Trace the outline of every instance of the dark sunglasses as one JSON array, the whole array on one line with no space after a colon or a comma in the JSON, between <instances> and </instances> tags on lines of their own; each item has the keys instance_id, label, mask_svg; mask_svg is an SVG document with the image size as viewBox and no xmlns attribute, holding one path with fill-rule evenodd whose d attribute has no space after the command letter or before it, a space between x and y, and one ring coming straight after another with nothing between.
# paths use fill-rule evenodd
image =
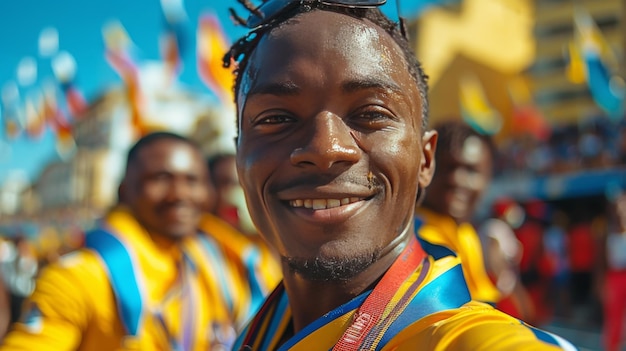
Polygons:
<instances>
[{"instance_id":1,"label":"dark sunglasses","mask_svg":"<svg viewBox=\"0 0 626 351\"><path fill-rule=\"evenodd\" d=\"M253 11L245 22L245 25L249 28L255 28L269 22L278 15L302 3L303 0L267 0L259 6ZM355 8L372 8L381 6L385 4L387 0L315 0L318 2L327 5Z\"/></svg>"}]
</instances>

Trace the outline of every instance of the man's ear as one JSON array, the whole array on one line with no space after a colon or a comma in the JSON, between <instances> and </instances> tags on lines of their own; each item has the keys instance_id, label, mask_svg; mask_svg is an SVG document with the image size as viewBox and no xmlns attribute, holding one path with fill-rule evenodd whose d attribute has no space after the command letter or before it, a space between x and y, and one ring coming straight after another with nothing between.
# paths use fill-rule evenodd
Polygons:
<instances>
[{"instance_id":1,"label":"man's ear","mask_svg":"<svg viewBox=\"0 0 626 351\"><path fill-rule=\"evenodd\" d=\"M438 134L436 130L431 130L425 132L422 138L422 159L421 157L418 179L419 188L423 189L430 184L434 174L436 166L435 154L437 145Z\"/></svg>"}]
</instances>

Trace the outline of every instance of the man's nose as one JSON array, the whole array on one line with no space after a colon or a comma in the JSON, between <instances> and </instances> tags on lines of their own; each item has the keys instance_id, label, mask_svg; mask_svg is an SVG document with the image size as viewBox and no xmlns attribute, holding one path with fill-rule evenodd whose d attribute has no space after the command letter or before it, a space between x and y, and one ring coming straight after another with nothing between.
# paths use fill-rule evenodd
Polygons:
<instances>
[{"instance_id":1,"label":"man's nose","mask_svg":"<svg viewBox=\"0 0 626 351\"><path fill-rule=\"evenodd\" d=\"M324 171L329 170L334 164L352 164L358 162L361 152L358 145L351 132L351 130L339 116L331 113L324 113L317 116L312 120L308 137L303 146L296 149L292 152L290 157L292 164L302 166L313 165Z\"/></svg>"},{"instance_id":2,"label":"man's nose","mask_svg":"<svg viewBox=\"0 0 626 351\"><path fill-rule=\"evenodd\" d=\"M168 188L167 197L168 201L178 201L183 200L189 197L192 191L191 185L184 179L175 178L171 180Z\"/></svg>"}]
</instances>

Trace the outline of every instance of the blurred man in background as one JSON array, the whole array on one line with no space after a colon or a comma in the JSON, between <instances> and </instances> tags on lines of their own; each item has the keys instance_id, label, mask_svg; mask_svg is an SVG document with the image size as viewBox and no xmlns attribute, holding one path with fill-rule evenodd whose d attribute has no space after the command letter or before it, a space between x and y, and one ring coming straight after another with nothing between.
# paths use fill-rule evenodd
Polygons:
<instances>
[{"instance_id":1,"label":"blurred man in background","mask_svg":"<svg viewBox=\"0 0 626 351\"><path fill-rule=\"evenodd\" d=\"M425 192L418 196L418 201L422 201L422 206L417 208L416 217L419 226L418 237L428 244L436 245L437 255L444 256L449 254L456 255L461 259L463 270L472 298L479 301L495 304L500 300L501 294L489 278L485 268L484 257L480 239L474 227L470 222L474 213L478 201L491 180L492 172L493 147L490 139L476 132L468 125L459 121L447 121L433 127L439 134L435 158L436 168L432 182Z\"/></svg>"},{"instance_id":2,"label":"blurred man in background","mask_svg":"<svg viewBox=\"0 0 626 351\"><path fill-rule=\"evenodd\" d=\"M225 153L211 156L207 162L213 187L216 191L214 211L204 215L201 221L200 228L211 232L213 238L227 251L243 263L245 267L245 275L249 277L250 288L255 298L248 309L250 318L256 311L265 297L276 287L282 276L278 256L258 233L250 217L245 200L245 196L239 182L236 167L236 159L234 153Z\"/></svg>"},{"instance_id":3,"label":"blurred man in background","mask_svg":"<svg viewBox=\"0 0 626 351\"><path fill-rule=\"evenodd\" d=\"M509 224L497 218L489 219L481 229L484 235L481 237L471 221L479 201L491 181L495 156L495 148L490 137L478 133L468 125L460 121L446 121L434 126L439 135L435 158L437 165L433 181L422 196L422 207L416 210L416 220L418 228L418 236L426 247L438 256L455 255L461 259L464 275L473 299L502 307L507 313L527 321L533 322L534 312L529 297L520 281L519 272L519 260L521 256L521 248Z\"/></svg>"},{"instance_id":4,"label":"blurred man in background","mask_svg":"<svg viewBox=\"0 0 626 351\"><path fill-rule=\"evenodd\" d=\"M239 182L236 167L236 159L234 153L221 153L210 156L207 162L213 186L216 190L214 214L234 227L241 232L247 234L256 234L256 229L251 220L245 201L245 196Z\"/></svg>"},{"instance_id":5,"label":"blurred man in background","mask_svg":"<svg viewBox=\"0 0 626 351\"><path fill-rule=\"evenodd\" d=\"M4 340L1 350L204 350L229 348L237 327L249 313L251 292L240 262L224 251L210 235L198 235L199 221L213 199L208 173L199 149L186 138L166 132L157 132L143 137L129 150L125 174L119 189L119 205L111 210L96 229L86 236L86 248L67 255L44 270L20 320Z\"/></svg>"}]
</instances>

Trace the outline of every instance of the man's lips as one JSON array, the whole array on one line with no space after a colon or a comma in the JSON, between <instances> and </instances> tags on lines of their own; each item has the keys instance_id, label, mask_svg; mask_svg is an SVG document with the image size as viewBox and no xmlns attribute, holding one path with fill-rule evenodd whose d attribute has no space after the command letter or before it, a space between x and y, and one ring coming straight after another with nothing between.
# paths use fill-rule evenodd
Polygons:
<instances>
[{"instance_id":1,"label":"man's lips","mask_svg":"<svg viewBox=\"0 0 626 351\"><path fill-rule=\"evenodd\" d=\"M318 198L314 199L300 199L290 200L289 203L290 207L298 208L302 207L308 209L318 210L335 208L353 203L360 201L365 199L362 197L345 197L341 198L337 198L323 199Z\"/></svg>"}]
</instances>

